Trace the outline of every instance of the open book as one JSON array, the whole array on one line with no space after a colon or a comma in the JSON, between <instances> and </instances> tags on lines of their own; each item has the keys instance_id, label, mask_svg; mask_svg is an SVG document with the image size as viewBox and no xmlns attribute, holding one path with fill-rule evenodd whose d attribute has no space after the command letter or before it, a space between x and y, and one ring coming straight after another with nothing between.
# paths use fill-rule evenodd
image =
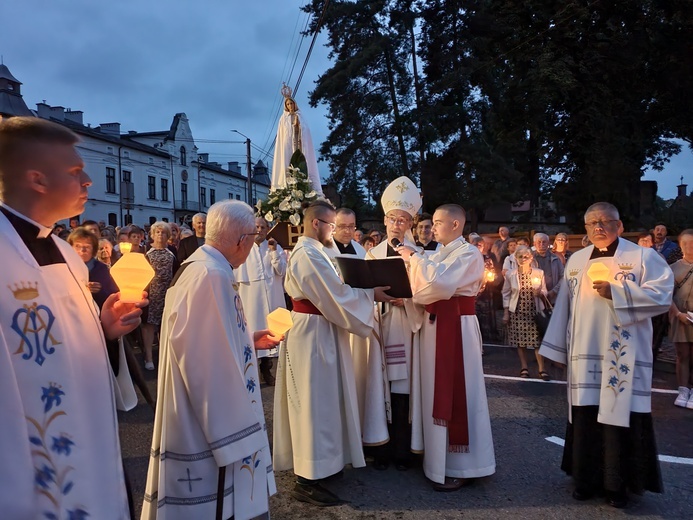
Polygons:
<instances>
[{"instance_id":1,"label":"open book","mask_svg":"<svg viewBox=\"0 0 693 520\"><path fill-rule=\"evenodd\" d=\"M382 259L366 260L350 255L340 255L334 257L345 283L356 288L372 288L380 286L391 286L387 294L395 298L412 298L412 292L404 260L400 257L394 257Z\"/></svg>"}]
</instances>

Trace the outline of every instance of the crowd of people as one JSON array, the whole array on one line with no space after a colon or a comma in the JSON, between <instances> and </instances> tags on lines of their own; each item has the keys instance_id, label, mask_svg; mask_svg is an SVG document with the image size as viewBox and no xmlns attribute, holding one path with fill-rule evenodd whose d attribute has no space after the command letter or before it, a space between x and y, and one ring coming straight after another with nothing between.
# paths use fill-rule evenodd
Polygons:
<instances>
[{"instance_id":1,"label":"crowd of people","mask_svg":"<svg viewBox=\"0 0 693 520\"><path fill-rule=\"evenodd\" d=\"M320 199L303 210L303 235L289 253L269 235L270 225L242 201L220 201L192 219L192 230L165 222L115 229L96 222L70 219L69 230L53 225L83 212L91 181L76 150L77 136L63 127L34 117L0 121L0 244L6 264L0 282L9 292L0 302L0 412L3 417L0 505L8 518L128 518L133 511L119 448L116 407L124 367L121 338L139 330L145 369L158 371L158 394L142 518L268 518L269 497L276 492L274 471L294 471L293 498L320 507L343 503L328 483L347 467L360 468L371 457L376 470L410 471L420 456L423 473L437 492L457 491L474 479L495 474L496 462L482 363L482 335L498 328L484 325L501 308L510 344L517 348L521 378L531 377L527 349L534 350L540 379L551 380L549 365L568 368L568 424L561 468L574 479L576 501L603 494L611 507L626 507L629 493L662 492L650 402L656 322L666 316L677 354L678 406L693 409L690 366L693 342L693 229L681 232L678 246L666 239L667 229L658 225L640 246L622 238L623 225L616 207L603 201L588 207L583 215L589 246L571 253L567 235L535 233L531 243L501 226L498 241L475 235L465 238L466 211L457 204L443 204L432 214L422 213L419 189L406 176L393 181L382 194L383 226L366 233L357 229L355 212ZM397 258L405 264L407 297L390 297L391 287L359 288L345 284L336 258L346 254L372 262ZM128 250L145 255L155 274L138 304L123 303L109 270ZM275 385L272 450L260 393L260 376L266 385ZM289 307L293 324L285 335L270 330L269 313ZM535 316L553 311L548 326L541 326ZM153 353L158 336L158 368Z\"/></svg>"}]
</instances>

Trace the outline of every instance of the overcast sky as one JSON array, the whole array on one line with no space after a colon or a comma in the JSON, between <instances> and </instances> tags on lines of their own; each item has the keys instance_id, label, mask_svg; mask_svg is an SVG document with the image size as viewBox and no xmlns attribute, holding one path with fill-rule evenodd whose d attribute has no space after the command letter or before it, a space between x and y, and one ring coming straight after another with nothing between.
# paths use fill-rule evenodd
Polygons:
<instances>
[{"instance_id":1,"label":"overcast sky","mask_svg":"<svg viewBox=\"0 0 693 520\"><path fill-rule=\"evenodd\" d=\"M168 129L176 112L186 112L200 152L210 152L210 160L245 162L244 138L230 131L235 129L250 137L254 145L269 150L276 131L276 119L280 110L282 80L294 87L311 40L304 38L299 51L299 32L306 25L307 15L299 10L304 0L201 0L120 0L114 3L94 0L5 0L0 3L0 53L11 72L21 82L25 102L33 110L40 101L84 111L84 122L93 126L108 122L120 122L122 131L134 130L142 132ZM329 66L324 36L318 39L296 97L300 108L310 127L316 148L327 137L328 130L324 107L310 109L307 96L315 81ZM689 149L685 149L663 173L648 174L645 178L659 181L659 196L673 199L682 174L689 185L693 184L691 169L693 157ZM272 161L253 148L253 162L260 158L270 165ZM326 163L320 163L323 178L328 175ZM229 141L209 144L203 140ZM290 69L298 55L292 75Z\"/></svg>"}]
</instances>

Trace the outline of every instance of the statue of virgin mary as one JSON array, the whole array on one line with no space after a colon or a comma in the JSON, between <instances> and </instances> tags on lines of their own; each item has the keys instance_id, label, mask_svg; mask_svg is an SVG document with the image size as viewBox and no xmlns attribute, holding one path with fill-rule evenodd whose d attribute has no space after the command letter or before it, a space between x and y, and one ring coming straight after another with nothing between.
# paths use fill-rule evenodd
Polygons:
<instances>
[{"instance_id":1,"label":"statue of virgin mary","mask_svg":"<svg viewBox=\"0 0 693 520\"><path fill-rule=\"evenodd\" d=\"M310 131L302 116L294 99L290 88L285 83L281 91L284 98L284 111L279 120L273 160L271 190L281 189L286 186L286 170L290 163L292 155L299 149L306 159L308 179L315 190L321 198L323 195L318 167Z\"/></svg>"}]
</instances>

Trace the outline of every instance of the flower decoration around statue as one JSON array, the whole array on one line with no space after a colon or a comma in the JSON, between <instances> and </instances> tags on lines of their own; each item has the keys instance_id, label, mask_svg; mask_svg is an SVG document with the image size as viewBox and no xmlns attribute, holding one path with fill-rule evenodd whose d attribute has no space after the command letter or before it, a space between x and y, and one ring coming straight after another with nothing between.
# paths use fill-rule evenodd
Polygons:
<instances>
[{"instance_id":1,"label":"flower decoration around statue","mask_svg":"<svg viewBox=\"0 0 693 520\"><path fill-rule=\"evenodd\" d=\"M319 198L318 193L313 188L308 178L305 158L300 151L296 151L292 157L286 172L286 185L278 187L273 191L271 191L267 200L259 200L256 206L256 215L264 217L271 225L281 222L289 222L295 226L300 226L302 219L302 209L305 204L315 201Z\"/></svg>"}]
</instances>

